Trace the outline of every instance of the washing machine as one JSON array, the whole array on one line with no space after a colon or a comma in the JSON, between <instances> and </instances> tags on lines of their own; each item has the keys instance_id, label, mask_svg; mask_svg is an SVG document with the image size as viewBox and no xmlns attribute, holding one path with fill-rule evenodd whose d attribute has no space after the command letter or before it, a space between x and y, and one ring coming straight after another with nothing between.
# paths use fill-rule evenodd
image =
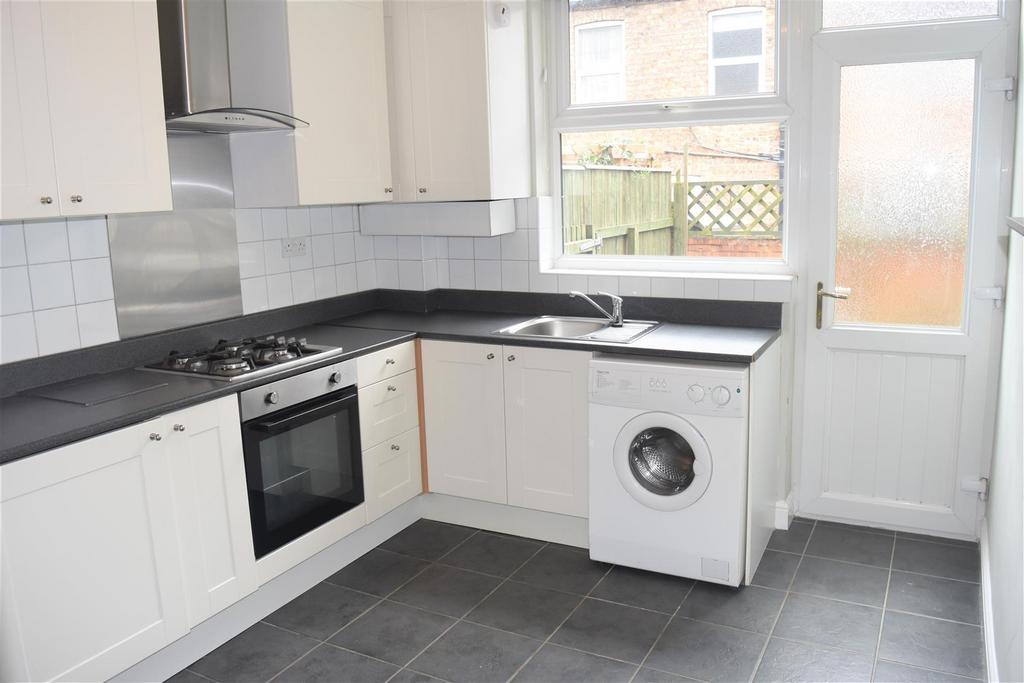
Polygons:
<instances>
[{"instance_id":1,"label":"washing machine","mask_svg":"<svg viewBox=\"0 0 1024 683\"><path fill-rule=\"evenodd\" d=\"M589 483L589 536L591 557L596 560L737 587L744 579L745 563L748 454L748 366L722 363L680 363L640 357L633 359L600 354L591 361L589 372Z\"/></svg>"}]
</instances>

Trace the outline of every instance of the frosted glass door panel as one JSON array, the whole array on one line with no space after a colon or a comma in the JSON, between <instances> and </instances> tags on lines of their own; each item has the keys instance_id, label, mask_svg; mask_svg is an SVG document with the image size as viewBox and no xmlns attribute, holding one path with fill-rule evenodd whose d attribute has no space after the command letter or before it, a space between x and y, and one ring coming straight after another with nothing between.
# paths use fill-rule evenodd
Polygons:
<instances>
[{"instance_id":1,"label":"frosted glass door panel","mask_svg":"<svg viewBox=\"0 0 1024 683\"><path fill-rule=\"evenodd\" d=\"M822 9L822 27L829 28L898 23L907 23L979 18L999 15L999 0L823 0Z\"/></svg>"},{"instance_id":2,"label":"frosted glass door panel","mask_svg":"<svg viewBox=\"0 0 1024 683\"><path fill-rule=\"evenodd\" d=\"M841 69L835 284L852 290L849 300L836 302L834 320L839 323L960 328L962 320L969 217L969 204L973 134L975 60L938 61L849 66Z\"/></svg>"}]
</instances>

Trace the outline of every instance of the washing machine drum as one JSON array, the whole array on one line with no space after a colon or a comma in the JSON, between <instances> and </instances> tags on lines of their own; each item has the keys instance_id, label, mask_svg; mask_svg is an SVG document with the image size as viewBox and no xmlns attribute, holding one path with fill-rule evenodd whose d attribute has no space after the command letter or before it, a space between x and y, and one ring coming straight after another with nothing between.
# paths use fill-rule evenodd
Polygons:
<instances>
[{"instance_id":1,"label":"washing machine drum","mask_svg":"<svg viewBox=\"0 0 1024 683\"><path fill-rule=\"evenodd\" d=\"M706 441L690 422L679 416L667 413L655 412L636 416L623 427L616 440L613 455L615 471L621 484L634 499L650 508L667 511L682 509L695 503L706 491L711 475L711 457Z\"/></svg>"}]
</instances>

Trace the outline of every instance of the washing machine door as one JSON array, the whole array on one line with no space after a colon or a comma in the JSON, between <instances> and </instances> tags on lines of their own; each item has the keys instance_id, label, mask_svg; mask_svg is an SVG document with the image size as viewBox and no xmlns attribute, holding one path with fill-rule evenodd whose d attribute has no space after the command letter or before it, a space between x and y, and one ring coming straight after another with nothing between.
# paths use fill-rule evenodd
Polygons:
<instances>
[{"instance_id":1,"label":"washing machine door","mask_svg":"<svg viewBox=\"0 0 1024 683\"><path fill-rule=\"evenodd\" d=\"M618 435L613 452L615 472L624 489L638 502L652 509L666 511L679 510L694 504L706 492L712 473L711 455L706 441L692 424L681 416L660 412L640 414L627 422Z\"/></svg>"}]
</instances>

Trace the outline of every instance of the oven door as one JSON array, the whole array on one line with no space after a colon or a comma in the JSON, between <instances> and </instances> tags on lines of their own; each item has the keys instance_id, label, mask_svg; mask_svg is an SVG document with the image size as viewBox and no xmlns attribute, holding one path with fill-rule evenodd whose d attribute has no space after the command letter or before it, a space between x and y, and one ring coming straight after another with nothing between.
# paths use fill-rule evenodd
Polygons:
<instances>
[{"instance_id":1,"label":"oven door","mask_svg":"<svg viewBox=\"0 0 1024 683\"><path fill-rule=\"evenodd\" d=\"M245 463L255 555L259 558L362 503L364 499L356 386L352 386L243 423L242 427Z\"/></svg>"}]
</instances>

